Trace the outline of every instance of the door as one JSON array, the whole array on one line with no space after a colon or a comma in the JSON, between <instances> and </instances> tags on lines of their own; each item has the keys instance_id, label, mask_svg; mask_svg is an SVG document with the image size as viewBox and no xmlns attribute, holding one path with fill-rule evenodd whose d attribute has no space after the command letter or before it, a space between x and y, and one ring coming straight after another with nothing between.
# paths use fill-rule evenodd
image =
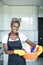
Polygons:
<instances>
[{"instance_id":1,"label":"door","mask_svg":"<svg viewBox=\"0 0 43 65\"><path fill-rule=\"evenodd\" d=\"M39 45L43 46L43 18L41 17L39 18L38 19L38 43ZM43 57L43 52L42 54L38 57Z\"/></svg>"}]
</instances>

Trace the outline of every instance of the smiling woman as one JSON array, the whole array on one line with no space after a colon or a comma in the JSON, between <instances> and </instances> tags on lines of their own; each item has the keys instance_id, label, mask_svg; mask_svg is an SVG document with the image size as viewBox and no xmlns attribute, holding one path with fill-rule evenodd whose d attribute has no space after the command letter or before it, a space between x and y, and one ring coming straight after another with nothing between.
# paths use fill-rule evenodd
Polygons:
<instances>
[{"instance_id":1,"label":"smiling woman","mask_svg":"<svg viewBox=\"0 0 43 65\"><path fill-rule=\"evenodd\" d=\"M15 65L13 64L18 65L26 65L26 61L24 57L22 56L25 54L25 50L22 49L22 45L21 41L23 41L30 45L31 46L35 48L37 45L33 43L28 39L27 38L23 33L19 32L18 32L20 25L21 19L13 18L12 17L11 24L11 32L3 37L2 43L3 43L4 50L6 54L9 54L8 61L8 65Z\"/></svg>"}]
</instances>

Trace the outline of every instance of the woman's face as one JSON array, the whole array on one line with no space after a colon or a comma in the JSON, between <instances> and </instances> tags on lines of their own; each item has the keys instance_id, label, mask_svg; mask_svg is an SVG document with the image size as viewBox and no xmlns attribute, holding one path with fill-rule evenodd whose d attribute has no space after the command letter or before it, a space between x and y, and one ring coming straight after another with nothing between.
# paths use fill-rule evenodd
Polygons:
<instances>
[{"instance_id":1,"label":"woman's face","mask_svg":"<svg viewBox=\"0 0 43 65\"><path fill-rule=\"evenodd\" d=\"M11 27L11 31L14 33L18 33L17 32L19 29L19 25L16 21L15 23L13 23Z\"/></svg>"}]
</instances>

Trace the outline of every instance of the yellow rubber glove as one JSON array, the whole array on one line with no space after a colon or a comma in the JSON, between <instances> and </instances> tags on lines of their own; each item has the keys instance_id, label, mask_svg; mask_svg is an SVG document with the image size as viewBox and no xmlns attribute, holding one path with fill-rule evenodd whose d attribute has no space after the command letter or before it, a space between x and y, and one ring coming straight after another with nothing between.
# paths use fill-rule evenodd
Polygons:
<instances>
[{"instance_id":1,"label":"yellow rubber glove","mask_svg":"<svg viewBox=\"0 0 43 65\"><path fill-rule=\"evenodd\" d=\"M38 57L42 52L42 46L39 46L39 48Z\"/></svg>"},{"instance_id":2,"label":"yellow rubber glove","mask_svg":"<svg viewBox=\"0 0 43 65\"><path fill-rule=\"evenodd\" d=\"M26 53L25 52L24 50L14 50L14 54L18 54L18 55L22 56Z\"/></svg>"}]
</instances>

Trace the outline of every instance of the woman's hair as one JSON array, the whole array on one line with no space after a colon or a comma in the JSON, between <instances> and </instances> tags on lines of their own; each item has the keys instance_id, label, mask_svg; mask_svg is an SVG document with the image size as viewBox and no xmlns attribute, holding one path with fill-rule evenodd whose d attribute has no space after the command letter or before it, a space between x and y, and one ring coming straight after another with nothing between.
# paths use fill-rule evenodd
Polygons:
<instances>
[{"instance_id":1,"label":"woman's hair","mask_svg":"<svg viewBox=\"0 0 43 65\"><path fill-rule=\"evenodd\" d=\"M15 18L13 17L11 21L11 25L12 27L13 23L18 23L20 27L21 18L17 19L19 18Z\"/></svg>"}]
</instances>

